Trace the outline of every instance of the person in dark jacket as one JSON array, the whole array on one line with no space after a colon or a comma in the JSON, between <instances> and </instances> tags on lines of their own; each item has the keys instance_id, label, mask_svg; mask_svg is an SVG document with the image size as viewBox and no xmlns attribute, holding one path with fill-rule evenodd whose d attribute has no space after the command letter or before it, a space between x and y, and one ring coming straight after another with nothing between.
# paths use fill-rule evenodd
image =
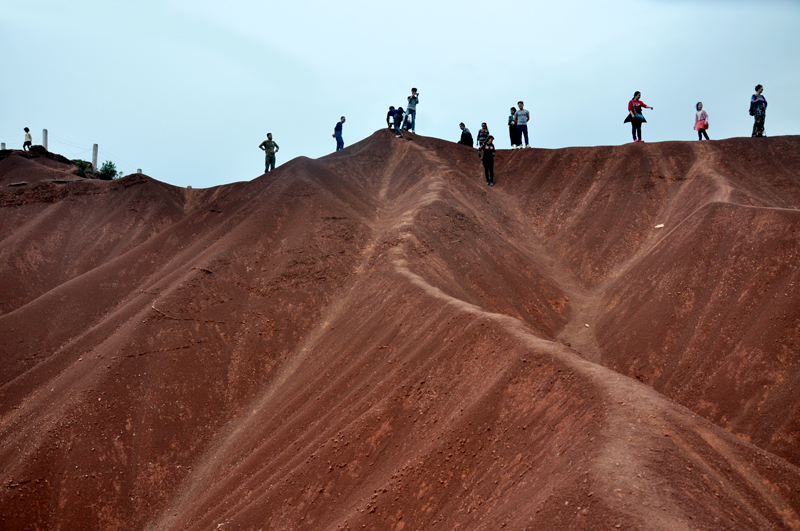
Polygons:
<instances>
[{"instance_id":1,"label":"person in dark jacket","mask_svg":"<svg viewBox=\"0 0 800 531\"><path fill-rule=\"evenodd\" d=\"M755 93L751 98L750 114L754 117L754 124L751 137L764 137L764 129L765 115L767 106L767 102L765 98L762 94L763 90L763 86L759 84L755 88Z\"/></svg>"},{"instance_id":2,"label":"person in dark jacket","mask_svg":"<svg viewBox=\"0 0 800 531\"><path fill-rule=\"evenodd\" d=\"M467 129L465 125L462 121L459 125L462 131L460 141L457 143L473 147L473 138L468 128Z\"/></svg>"},{"instance_id":3,"label":"person in dark jacket","mask_svg":"<svg viewBox=\"0 0 800 531\"><path fill-rule=\"evenodd\" d=\"M391 121L393 117L395 112L395 108L394 106L390 106L386 118L387 126L389 130L392 130L393 128Z\"/></svg>"},{"instance_id":4,"label":"person in dark jacket","mask_svg":"<svg viewBox=\"0 0 800 531\"><path fill-rule=\"evenodd\" d=\"M509 135L512 149L522 148L521 138L517 127L516 116L516 108L511 106L510 110L510 114L508 119Z\"/></svg>"},{"instance_id":5,"label":"person in dark jacket","mask_svg":"<svg viewBox=\"0 0 800 531\"><path fill-rule=\"evenodd\" d=\"M390 106L390 110L387 116L387 124L390 117L393 122L393 128L395 132L397 138L403 138L403 135L401 129L402 120L405 113L403 108L400 106L397 110ZM392 128L390 125L390 129Z\"/></svg>"},{"instance_id":6,"label":"person in dark jacket","mask_svg":"<svg viewBox=\"0 0 800 531\"><path fill-rule=\"evenodd\" d=\"M489 135L484 143L480 147L478 151L481 159L483 163L486 180L488 186L494 186L494 159L496 150L493 144L494 136Z\"/></svg>"},{"instance_id":7,"label":"person in dark jacket","mask_svg":"<svg viewBox=\"0 0 800 531\"><path fill-rule=\"evenodd\" d=\"M343 124L346 120L344 116L342 116L335 126L333 136L336 140L337 145L336 146L336 151L343 149L344 145L342 134L343 128Z\"/></svg>"}]
</instances>

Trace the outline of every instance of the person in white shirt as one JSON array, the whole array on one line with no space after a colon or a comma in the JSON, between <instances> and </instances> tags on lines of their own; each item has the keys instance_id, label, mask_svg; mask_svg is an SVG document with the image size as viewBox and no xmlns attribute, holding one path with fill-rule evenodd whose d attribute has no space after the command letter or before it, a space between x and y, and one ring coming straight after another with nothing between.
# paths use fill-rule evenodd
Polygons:
<instances>
[{"instance_id":1,"label":"person in white shirt","mask_svg":"<svg viewBox=\"0 0 800 531\"><path fill-rule=\"evenodd\" d=\"M24 137L23 150L26 151L30 151L30 147L32 146L32 137L31 135L28 127L24 128L25 133Z\"/></svg>"}]
</instances>

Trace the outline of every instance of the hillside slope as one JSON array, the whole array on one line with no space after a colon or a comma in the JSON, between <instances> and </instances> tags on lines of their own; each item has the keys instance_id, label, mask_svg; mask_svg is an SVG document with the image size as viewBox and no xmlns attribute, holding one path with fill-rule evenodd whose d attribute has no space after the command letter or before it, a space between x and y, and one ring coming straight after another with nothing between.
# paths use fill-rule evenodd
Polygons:
<instances>
[{"instance_id":1,"label":"hillside slope","mask_svg":"<svg viewBox=\"0 0 800 531\"><path fill-rule=\"evenodd\" d=\"M499 152L496 187L486 188L473 149L416 135L410 142L381 131L360 143L319 160L297 159L253 181L204 190L180 190L139 175L112 182L55 183L31 176L29 186L0 189L0 279L0 441L2 528L223 529L704 529L799 529L800 507L797 281L800 137Z\"/></svg>"}]
</instances>

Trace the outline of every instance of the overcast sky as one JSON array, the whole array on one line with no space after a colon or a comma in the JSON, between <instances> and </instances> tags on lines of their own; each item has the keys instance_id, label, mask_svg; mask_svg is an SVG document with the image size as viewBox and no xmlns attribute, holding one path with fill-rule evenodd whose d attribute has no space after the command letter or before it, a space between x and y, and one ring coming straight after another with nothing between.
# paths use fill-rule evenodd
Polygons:
<instances>
[{"instance_id":1,"label":"overcast sky","mask_svg":"<svg viewBox=\"0 0 800 531\"><path fill-rule=\"evenodd\" d=\"M333 126L345 114L344 139L347 146L383 127L389 105L404 106L412 86L419 88L418 134L458 141L461 120L475 133L486 120L499 148L509 148L506 122L509 108L522 98L532 113L531 145L546 148L630 143L630 125L622 123L628 101L637 89L655 110L645 112L644 141L694 140L694 105L702 100L709 114L711 139L750 135L752 119L747 112L755 84L764 84L767 101L766 135L800 135L800 0L665 0L540 2L530 0L389 2L370 0L313 1L101 0L7 0L0 11L0 49L3 53L0 87L0 142L21 149L24 126L31 128L35 143L41 143L42 129L49 129L49 149L68 157L90 160L92 143L100 145L100 162L111 160L126 174L140 168L155 179L182 186L204 187L256 178L263 172L264 156L257 146L270 131L279 145L278 166L297 156L319 157L334 151Z\"/></svg>"}]
</instances>

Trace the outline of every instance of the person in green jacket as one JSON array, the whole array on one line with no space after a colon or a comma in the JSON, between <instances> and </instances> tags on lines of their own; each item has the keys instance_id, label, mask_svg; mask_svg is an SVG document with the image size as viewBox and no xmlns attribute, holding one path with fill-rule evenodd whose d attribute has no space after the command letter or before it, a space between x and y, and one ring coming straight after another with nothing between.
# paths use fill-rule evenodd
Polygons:
<instances>
[{"instance_id":1,"label":"person in green jacket","mask_svg":"<svg viewBox=\"0 0 800 531\"><path fill-rule=\"evenodd\" d=\"M277 143L273 141L271 133L267 133L267 140L263 142L259 145L259 148L265 151L266 155L265 168L265 173L270 171L270 167L273 171L275 168L275 153L279 152L279 147Z\"/></svg>"}]
</instances>

